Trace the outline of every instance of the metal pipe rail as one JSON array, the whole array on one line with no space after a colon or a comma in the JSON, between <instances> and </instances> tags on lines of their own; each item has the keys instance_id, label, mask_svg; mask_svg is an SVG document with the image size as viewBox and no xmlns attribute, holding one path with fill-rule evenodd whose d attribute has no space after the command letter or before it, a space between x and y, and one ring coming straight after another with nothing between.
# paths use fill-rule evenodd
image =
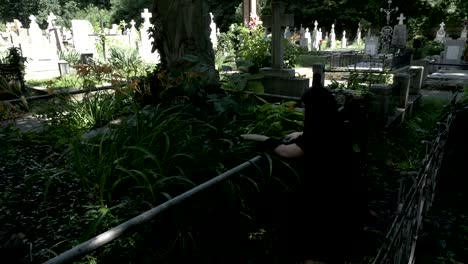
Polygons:
<instances>
[{"instance_id":1,"label":"metal pipe rail","mask_svg":"<svg viewBox=\"0 0 468 264\"><path fill-rule=\"evenodd\" d=\"M105 232L89 240L78 245L43 263L44 264L56 264L67 263L73 260L86 255L120 237L126 233L132 228L145 223L151 220L161 213L199 193L213 186L222 182L262 160L263 156L257 156L213 178L157 206Z\"/></svg>"}]
</instances>

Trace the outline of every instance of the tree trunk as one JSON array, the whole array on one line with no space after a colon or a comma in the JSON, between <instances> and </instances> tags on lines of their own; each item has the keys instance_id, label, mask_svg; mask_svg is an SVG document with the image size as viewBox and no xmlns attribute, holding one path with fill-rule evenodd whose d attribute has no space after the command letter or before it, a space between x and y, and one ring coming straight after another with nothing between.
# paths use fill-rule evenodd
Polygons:
<instances>
[{"instance_id":1,"label":"tree trunk","mask_svg":"<svg viewBox=\"0 0 468 264\"><path fill-rule=\"evenodd\" d=\"M197 57L207 70L202 71L208 75L210 80L209 84L217 84L219 80L219 76L214 66L214 54L212 44L210 38L210 25L211 19L208 10L208 6L205 0L155 0L153 6L155 17L153 21L155 25L155 43L156 49L160 52L163 65L169 69L175 65L186 55L193 55ZM197 69L192 69L192 71L197 71Z\"/></svg>"}]
</instances>

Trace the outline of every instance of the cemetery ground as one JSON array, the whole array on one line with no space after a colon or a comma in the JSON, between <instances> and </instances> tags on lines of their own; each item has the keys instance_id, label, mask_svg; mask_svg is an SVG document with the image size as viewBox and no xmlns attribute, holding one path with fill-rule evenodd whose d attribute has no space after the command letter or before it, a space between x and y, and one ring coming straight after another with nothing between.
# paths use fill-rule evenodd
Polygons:
<instances>
[{"instance_id":1,"label":"cemetery ground","mask_svg":"<svg viewBox=\"0 0 468 264\"><path fill-rule=\"evenodd\" d=\"M276 261L279 248L278 233L283 205L280 198L274 199L266 194L295 190L301 173L298 161L287 161L261 151L252 143L241 141L239 135L247 132L264 134L279 138L292 131L301 131L303 115L294 102L279 104L269 103L255 96L234 92L222 95L212 94L208 103L180 101L176 104L141 107L136 89L124 88L87 94L80 100L71 100L65 96L32 103L28 106L33 115L49 121L44 132L21 132L13 126L3 128L0 135L2 142L0 158L2 212L0 234L2 249L11 259L25 263L40 263L160 203L253 157L257 152L267 156L267 163L243 173L236 179L217 187L160 217L149 225L141 227L134 233L108 245L81 261L88 263L95 261L109 263L166 261L177 263L187 260L206 263L226 263L240 252L250 264ZM395 213L400 171L416 168L424 150L419 141L431 138L433 128L448 101L440 98L423 98L422 104L416 115L394 130L386 131L369 128L367 150L363 162L364 174L368 180L370 208L373 212L368 221L367 241L356 263L368 263L376 253ZM253 198L255 193L264 194L271 198L279 215L268 212ZM239 234L244 246L238 249ZM222 245L214 241L228 241Z\"/></svg>"}]
</instances>

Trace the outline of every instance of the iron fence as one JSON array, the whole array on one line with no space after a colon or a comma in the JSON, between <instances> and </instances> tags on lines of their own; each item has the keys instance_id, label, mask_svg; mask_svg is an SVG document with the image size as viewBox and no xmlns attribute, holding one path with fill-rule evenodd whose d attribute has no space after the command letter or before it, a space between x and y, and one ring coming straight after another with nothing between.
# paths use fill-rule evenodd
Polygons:
<instances>
[{"instance_id":1,"label":"iron fence","mask_svg":"<svg viewBox=\"0 0 468 264\"><path fill-rule=\"evenodd\" d=\"M344 53L332 53L328 58L328 67L327 71L333 72L337 71L348 72L352 71L373 72L386 72L409 65L411 61L411 53L406 51L399 53L394 54L376 55L370 55L362 53L342 54Z\"/></svg>"},{"instance_id":2,"label":"iron fence","mask_svg":"<svg viewBox=\"0 0 468 264\"><path fill-rule=\"evenodd\" d=\"M415 171L402 173L397 209L395 218L387 233L383 244L374 260L373 264L411 264L415 263L416 246L418 235L422 228L422 221L424 216L429 210L434 200L438 176L445 150L445 146L451 124L454 117L454 106L442 123L438 123L437 133L435 139L431 142L425 141L421 143L426 145L426 152L419 170ZM456 97L453 98L452 107L455 103Z\"/></svg>"}]
</instances>

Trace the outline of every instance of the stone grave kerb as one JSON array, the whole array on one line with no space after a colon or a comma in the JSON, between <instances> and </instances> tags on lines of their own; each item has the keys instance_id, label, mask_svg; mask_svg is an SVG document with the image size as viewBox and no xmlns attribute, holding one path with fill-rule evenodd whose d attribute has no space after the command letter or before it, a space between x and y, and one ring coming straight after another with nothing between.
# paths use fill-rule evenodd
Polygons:
<instances>
[{"instance_id":1,"label":"stone grave kerb","mask_svg":"<svg viewBox=\"0 0 468 264\"><path fill-rule=\"evenodd\" d=\"M282 2L271 2L272 10L272 15L262 17L265 26L272 28L272 68L263 68L265 76L266 75L282 77L294 77L295 73L293 69L284 69L284 43L282 31L282 27L286 26L293 25L294 21L294 16L291 14L284 14L285 4Z\"/></svg>"}]
</instances>

